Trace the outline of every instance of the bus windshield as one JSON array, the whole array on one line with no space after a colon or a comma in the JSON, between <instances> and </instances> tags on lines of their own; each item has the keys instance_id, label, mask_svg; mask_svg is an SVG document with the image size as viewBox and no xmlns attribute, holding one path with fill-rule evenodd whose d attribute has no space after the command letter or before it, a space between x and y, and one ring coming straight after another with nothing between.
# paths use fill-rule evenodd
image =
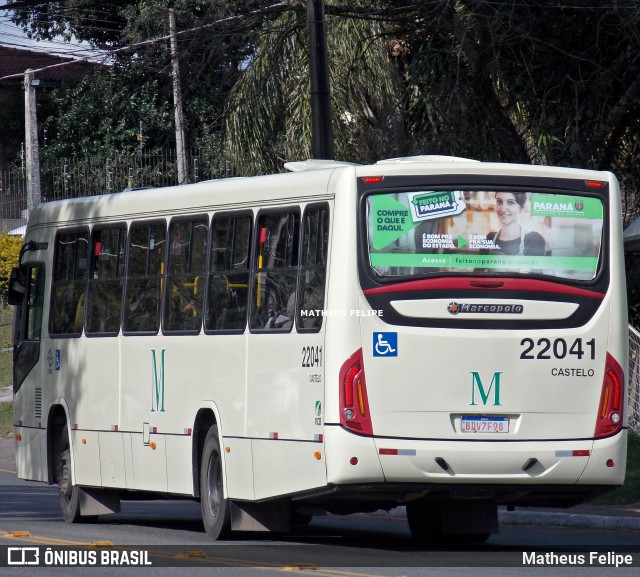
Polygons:
<instances>
[{"instance_id":1,"label":"bus windshield","mask_svg":"<svg viewBox=\"0 0 640 577\"><path fill-rule=\"evenodd\" d=\"M531 191L489 190L420 190L374 194L367 197L368 262L378 277L422 276L432 274L473 272L516 275L542 274L560 279L586 281L594 279L597 273L602 242L604 212L602 200L594 197Z\"/></svg>"}]
</instances>

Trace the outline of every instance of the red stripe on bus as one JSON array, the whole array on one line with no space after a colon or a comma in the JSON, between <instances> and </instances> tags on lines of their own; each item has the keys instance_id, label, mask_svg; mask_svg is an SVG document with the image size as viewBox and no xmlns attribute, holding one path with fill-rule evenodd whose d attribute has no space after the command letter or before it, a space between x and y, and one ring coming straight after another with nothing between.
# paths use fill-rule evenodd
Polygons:
<instances>
[{"instance_id":1,"label":"red stripe on bus","mask_svg":"<svg viewBox=\"0 0 640 577\"><path fill-rule=\"evenodd\" d=\"M365 295L386 294L399 292L441 290L496 290L542 292L567 295L583 296L600 299L606 296L602 293L541 280L532 279L488 278L479 278L471 279L460 277L447 278L423 279L399 283L365 290Z\"/></svg>"}]
</instances>

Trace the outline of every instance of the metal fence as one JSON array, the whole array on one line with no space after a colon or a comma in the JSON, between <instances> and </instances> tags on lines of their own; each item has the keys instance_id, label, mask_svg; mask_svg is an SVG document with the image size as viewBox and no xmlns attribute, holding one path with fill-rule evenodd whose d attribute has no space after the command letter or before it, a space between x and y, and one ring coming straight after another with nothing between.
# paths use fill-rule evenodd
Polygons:
<instances>
[{"instance_id":1,"label":"metal fence","mask_svg":"<svg viewBox=\"0 0 640 577\"><path fill-rule=\"evenodd\" d=\"M640 435L640 332L630 325L629 328L629 374L628 385L629 426L636 434Z\"/></svg>"},{"instance_id":2,"label":"metal fence","mask_svg":"<svg viewBox=\"0 0 640 577\"><path fill-rule=\"evenodd\" d=\"M177 185L177 161L175 149L161 152L129 154L114 154L103 157L79 157L50 159L43 155L40 166L41 188L42 201L47 201L112 193L121 191L127 188L147 186L154 187ZM27 208L27 198L26 175L24 166L0 171L0 220L21 219L23 210ZM193 182L234 176L231 164L223 159L220 154L194 149L187 153L188 181Z\"/></svg>"}]
</instances>

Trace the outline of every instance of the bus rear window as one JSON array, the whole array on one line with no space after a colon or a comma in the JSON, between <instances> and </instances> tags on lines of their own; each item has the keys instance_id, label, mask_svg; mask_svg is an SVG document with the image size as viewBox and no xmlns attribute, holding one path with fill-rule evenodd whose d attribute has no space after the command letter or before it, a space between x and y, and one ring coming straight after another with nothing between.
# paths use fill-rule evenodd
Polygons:
<instances>
[{"instance_id":1,"label":"bus rear window","mask_svg":"<svg viewBox=\"0 0 640 577\"><path fill-rule=\"evenodd\" d=\"M374 194L367 198L368 257L370 265L379 277L421 276L431 274L476 272L492 274L541 274L561 279L590 280L596 277L602 240L604 211L602 200L594 197L533 192L507 191L501 189L496 191L476 190L419 190L408 192Z\"/></svg>"}]
</instances>

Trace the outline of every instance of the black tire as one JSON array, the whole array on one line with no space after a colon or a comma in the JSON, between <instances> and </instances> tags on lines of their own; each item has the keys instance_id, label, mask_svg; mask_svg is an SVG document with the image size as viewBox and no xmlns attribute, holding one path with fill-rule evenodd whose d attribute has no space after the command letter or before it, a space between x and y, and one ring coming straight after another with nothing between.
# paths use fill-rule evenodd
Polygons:
<instances>
[{"instance_id":1,"label":"black tire","mask_svg":"<svg viewBox=\"0 0 640 577\"><path fill-rule=\"evenodd\" d=\"M291 525L300 527L309 525L313 519L313 515L309 513L294 510L291 512L291 516L290 521L291 521Z\"/></svg>"},{"instance_id":2,"label":"black tire","mask_svg":"<svg viewBox=\"0 0 640 577\"><path fill-rule=\"evenodd\" d=\"M412 536L414 540L424 545L462 545L481 544L487 541L490 536L490 532L466 533L442 533L442 508L438 502L416 502L408 503L406 507L407 519Z\"/></svg>"},{"instance_id":3,"label":"black tire","mask_svg":"<svg viewBox=\"0 0 640 577\"><path fill-rule=\"evenodd\" d=\"M57 479L59 496L61 511L64 521L68 523L76 523L83 522L89 523L97 521L97 516L82 516L80 505L79 487L72 484L73 474L73 466L71 456L68 430L65 426L60 441L60 450L57 460Z\"/></svg>"},{"instance_id":4,"label":"black tire","mask_svg":"<svg viewBox=\"0 0 640 577\"><path fill-rule=\"evenodd\" d=\"M208 536L215 540L227 539L231 533L230 510L230 503L224 496L224 488L222 466L222 454L216 428L211 426L205 439L201 462L200 477L200 497L203 523Z\"/></svg>"},{"instance_id":5,"label":"black tire","mask_svg":"<svg viewBox=\"0 0 640 577\"><path fill-rule=\"evenodd\" d=\"M426 502L411 502L406 505L406 514L409 527L412 537L418 542L425 544L434 543L438 541L441 536L440 525L440 510L437 504Z\"/></svg>"}]
</instances>

